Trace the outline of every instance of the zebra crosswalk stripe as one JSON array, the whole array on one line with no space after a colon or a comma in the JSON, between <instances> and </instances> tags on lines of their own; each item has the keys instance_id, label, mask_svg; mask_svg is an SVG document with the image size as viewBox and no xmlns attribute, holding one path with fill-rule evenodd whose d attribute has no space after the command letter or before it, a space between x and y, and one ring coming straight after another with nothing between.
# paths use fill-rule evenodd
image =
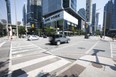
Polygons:
<instances>
[{"instance_id":1,"label":"zebra crosswalk stripe","mask_svg":"<svg viewBox=\"0 0 116 77\"><path fill-rule=\"evenodd\" d=\"M28 61L22 63L16 64L12 66L12 70L16 70L21 68L29 66L40 62L51 59L57 57L55 56L49 55L51 56L48 56L40 58L35 59Z\"/></svg>"},{"instance_id":2,"label":"zebra crosswalk stripe","mask_svg":"<svg viewBox=\"0 0 116 77\"><path fill-rule=\"evenodd\" d=\"M69 63L71 63L69 61L62 59L60 60L50 64L47 64L47 65L37 69L33 70L29 72L27 72L28 77L35 77L42 71L46 73L49 72L51 72ZM22 74L24 75L17 76L19 77L23 77L27 74Z\"/></svg>"}]
</instances>

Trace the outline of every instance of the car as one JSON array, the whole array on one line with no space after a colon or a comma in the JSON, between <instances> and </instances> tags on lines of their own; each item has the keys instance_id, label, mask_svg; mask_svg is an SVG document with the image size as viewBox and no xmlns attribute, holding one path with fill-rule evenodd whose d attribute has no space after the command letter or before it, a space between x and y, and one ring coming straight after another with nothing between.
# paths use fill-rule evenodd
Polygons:
<instances>
[{"instance_id":1,"label":"car","mask_svg":"<svg viewBox=\"0 0 116 77\"><path fill-rule=\"evenodd\" d=\"M58 35L53 35L49 36L49 42L52 44L60 45L62 43L67 43L71 40L70 39L63 35L62 35L56 34Z\"/></svg>"},{"instance_id":2,"label":"car","mask_svg":"<svg viewBox=\"0 0 116 77\"><path fill-rule=\"evenodd\" d=\"M27 38L28 41L37 40L39 39L39 36L35 35L29 35Z\"/></svg>"}]
</instances>

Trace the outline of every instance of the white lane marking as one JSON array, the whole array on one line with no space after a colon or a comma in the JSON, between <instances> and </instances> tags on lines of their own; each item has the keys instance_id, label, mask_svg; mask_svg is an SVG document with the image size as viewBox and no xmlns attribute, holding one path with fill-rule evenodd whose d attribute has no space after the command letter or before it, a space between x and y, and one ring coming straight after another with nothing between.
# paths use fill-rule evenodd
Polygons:
<instances>
[{"instance_id":1,"label":"white lane marking","mask_svg":"<svg viewBox=\"0 0 116 77\"><path fill-rule=\"evenodd\" d=\"M100 42L98 40L89 50L84 53L87 54Z\"/></svg>"},{"instance_id":2,"label":"white lane marking","mask_svg":"<svg viewBox=\"0 0 116 77\"><path fill-rule=\"evenodd\" d=\"M15 49L16 49L20 47L21 48L23 48L32 46L34 45L25 45L21 46L16 46L12 48Z\"/></svg>"},{"instance_id":3,"label":"white lane marking","mask_svg":"<svg viewBox=\"0 0 116 77\"><path fill-rule=\"evenodd\" d=\"M30 55L34 54L38 54L46 51L44 50L40 50L42 51L37 52L39 51L35 51L31 53L23 54L24 53L18 54L13 54L12 59L15 59L16 57L16 59L21 57Z\"/></svg>"},{"instance_id":4,"label":"white lane marking","mask_svg":"<svg viewBox=\"0 0 116 77\"><path fill-rule=\"evenodd\" d=\"M12 77L11 73L12 75L12 70L11 72L12 68L11 69L12 65L12 41L11 44L9 55L9 60L10 58L9 63L9 70L8 75L9 73L8 77Z\"/></svg>"},{"instance_id":5,"label":"white lane marking","mask_svg":"<svg viewBox=\"0 0 116 77\"><path fill-rule=\"evenodd\" d=\"M30 50L22 50L18 51L12 52L12 54L16 54L26 52Z\"/></svg>"},{"instance_id":6,"label":"white lane marking","mask_svg":"<svg viewBox=\"0 0 116 77\"><path fill-rule=\"evenodd\" d=\"M47 65L43 67L36 69L27 73L28 75L28 77L36 77L41 71L45 73L54 71L55 70L61 67L62 67L67 64L71 62L68 61L63 59L60 60L55 62ZM17 77L24 77L26 75L24 74L19 76Z\"/></svg>"},{"instance_id":7,"label":"white lane marking","mask_svg":"<svg viewBox=\"0 0 116 77\"><path fill-rule=\"evenodd\" d=\"M35 59L21 63L13 65L12 66L12 70L14 70L18 69L32 65L43 61L51 59L57 57L55 56L49 55L51 56L43 56L45 57Z\"/></svg>"},{"instance_id":8,"label":"white lane marking","mask_svg":"<svg viewBox=\"0 0 116 77\"><path fill-rule=\"evenodd\" d=\"M110 41L110 46L111 54L111 58L113 58L113 52L112 47L112 43Z\"/></svg>"},{"instance_id":9,"label":"white lane marking","mask_svg":"<svg viewBox=\"0 0 116 77\"><path fill-rule=\"evenodd\" d=\"M7 42L2 42L0 45L0 47L3 47L1 46Z\"/></svg>"}]
</instances>

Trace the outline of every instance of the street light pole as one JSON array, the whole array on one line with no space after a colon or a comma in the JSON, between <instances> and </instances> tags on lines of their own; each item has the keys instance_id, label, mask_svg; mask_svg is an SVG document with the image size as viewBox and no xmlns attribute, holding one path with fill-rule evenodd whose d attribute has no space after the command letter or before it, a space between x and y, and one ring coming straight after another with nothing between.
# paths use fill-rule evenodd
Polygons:
<instances>
[{"instance_id":1,"label":"street light pole","mask_svg":"<svg viewBox=\"0 0 116 77\"><path fill-rule=\"evenodd\" d=\"M15 15L16 25L17 37L18 38L19 37L18 32L18 28L17 21L17 17L16 6L16 0L14 0L15 11Z\"/></svg>"}]
</instances>

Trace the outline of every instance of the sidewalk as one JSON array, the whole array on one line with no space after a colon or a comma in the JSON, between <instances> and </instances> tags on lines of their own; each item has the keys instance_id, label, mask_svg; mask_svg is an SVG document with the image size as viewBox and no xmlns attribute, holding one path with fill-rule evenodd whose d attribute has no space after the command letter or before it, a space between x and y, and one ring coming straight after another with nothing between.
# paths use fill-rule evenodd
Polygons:
<instances>
[{"instance_id":1,"label":"sidewalk","mask_svg":"<svg viewBox=\"0 0 116 77\"><path fill-rule=\"evenodd\" d=\"M111 42L111 46L112 50L111 49L112 55L113 60L115 60L116 62L116 42Z\"/></svg>"},{"instance_id":2,"label":"sidewalk","mask_svg":"<svg viewBox=\"0 0 116 77\"><path fill-rule=\"evenodd\" d=\"M82 57L81 58L68 67L61 71L57 73L57 76L60 76L58 77L63 76L61 77L65 76L68 77L72 76L73 77L73 76L76 77L115 77L116 75L116 62L109 58L98 57L98 58L97 60L96 56L87 55Z\"/></svg>"}]
</instances>

